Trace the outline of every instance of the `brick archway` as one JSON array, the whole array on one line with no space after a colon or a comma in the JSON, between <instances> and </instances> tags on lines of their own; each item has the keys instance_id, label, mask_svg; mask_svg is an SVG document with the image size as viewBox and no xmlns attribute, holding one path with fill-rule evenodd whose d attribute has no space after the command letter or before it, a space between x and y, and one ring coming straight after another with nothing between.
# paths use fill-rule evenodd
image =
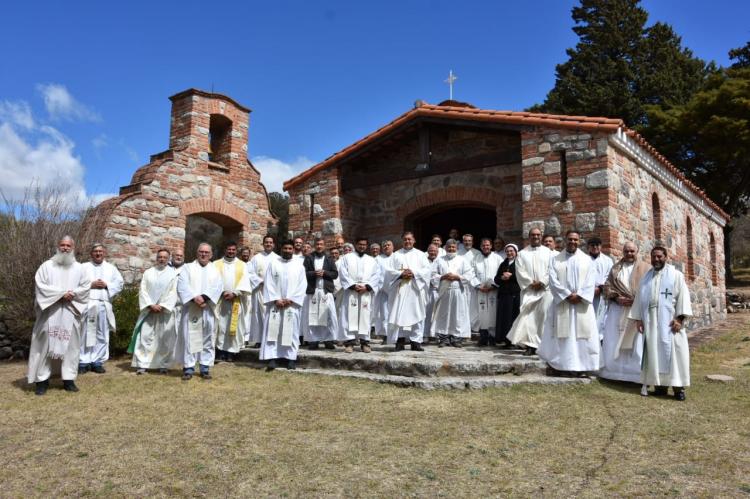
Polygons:
<instances>
[{"instance_id":1,"label":"brick archway","mask_svg":"<svg viewBox=\"0 0 750 499\"><path fill-rule=\"evenodd\" d=\"M420 195L411 199L399 207L396 211L397 218L401 220L405 220L414 213L420 210L437 205L470 206L485 205L489 207L494 207L498 206L498 194L493 190L485 188L473 188L457 186L434 190Z\"/></svg>"},{"instance_id":2,"label":"brick archway","mask_svg":"<svg viewBox=\"0 0 750 499\"><path fill-rule=\"evenodd\" d=\"M181 214L186 217L190 215L195 215L199 214L203 216L207 214L217 214L230 219L241 226L246 230L249 222L249 214L233 205L221 200L206 198L201 198L184 201L180 204Z\"/></svg>"}]
</instances>

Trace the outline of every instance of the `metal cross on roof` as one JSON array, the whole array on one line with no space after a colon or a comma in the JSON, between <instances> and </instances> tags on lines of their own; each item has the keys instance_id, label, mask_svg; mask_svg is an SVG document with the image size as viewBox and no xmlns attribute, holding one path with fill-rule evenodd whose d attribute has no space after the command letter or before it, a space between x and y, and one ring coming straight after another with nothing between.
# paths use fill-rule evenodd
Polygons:
<instances>
[{"instance_id":1,"label":"metal cross on roof","mask_svg":"<svg viewBox=\"0 0 750 499\"><path fill-rule=\"evenodd\" d=\"M444 82L449 84L449 89L450 100L453 100L453 83L459 78L453 74L452 69L449 72L449 76Z\"/></svg>"}]
</instances>

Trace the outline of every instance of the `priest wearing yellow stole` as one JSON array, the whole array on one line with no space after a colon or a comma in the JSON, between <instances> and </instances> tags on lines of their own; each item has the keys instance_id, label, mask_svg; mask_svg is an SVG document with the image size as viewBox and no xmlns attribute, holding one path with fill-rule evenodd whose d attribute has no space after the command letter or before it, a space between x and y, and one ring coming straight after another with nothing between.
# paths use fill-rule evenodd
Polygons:
<instances>
[{"instance_id":1,"label":"priest wearing yellow stole","mask_svg":"<svg viewBox=\"0 0 750 499\"><path fill-rule=\"evenodd\" d=\"M234 360L234 356L243 346L250 313L251 301L251 289L246 263L237 258L237 243L229 242L225 247L225 257L212 262L222 277L223 285L222 297L216 307L217 332L216 337L216 350L217 360L230 362Z\"/></svg>"},{"instance_id":2,"label":"priest wearing yellow stole","mask_svg":"<svg viewBox=\"0 0 750 499\"><path fill-rule=\"evenodd\" d=\"M79 347L81 339L82 318L86 309L91 283L88 274L75 259L73 238L66 236L59 241L56 254L40 266L35 275L35 303L36 321L33 327L29 355L27 379L29 383L36 383L35 395L44 395L48 389L53 360L59 361L64 390L71 392L79 391L74 381L78 373Z\"/></svg>"},{"instance_id":3,"label":"priest wearing yellow stole","mask_svg":"<svg viewBox=\"0 0 750 499\"><path fill-rule=\"evenodd\" d=\"M222 296L223 288L222 276L211 262L212 248L208 243L201 243L198 247L196 260L185 265L178 278L177 287L178 296L183 306L177 352L178 360L183 366L183 380L188 381L194 376L196 362L200 365L200 376L205 379L212 379L208 369L214 364L214 348L216 328L215 308Z\"/></svg>"},{"instance_id":4,"label":"priest wearing yellow stole","mask_svg":"<svg viewBox=\"0 0 750 499\"><path fill-rule=\"evenodd\" d=\"M581 376L599 369L599 357L600 343L595 311L593 307L596 272L591 258L578 248L580 241L579 232L570 231L566 234L567 244L565 250L550 260L550 288L554 299L547 316L541 344L538 351L539 357L546 361L554 370L575 373Z\"/></svg>"}]
</instances>

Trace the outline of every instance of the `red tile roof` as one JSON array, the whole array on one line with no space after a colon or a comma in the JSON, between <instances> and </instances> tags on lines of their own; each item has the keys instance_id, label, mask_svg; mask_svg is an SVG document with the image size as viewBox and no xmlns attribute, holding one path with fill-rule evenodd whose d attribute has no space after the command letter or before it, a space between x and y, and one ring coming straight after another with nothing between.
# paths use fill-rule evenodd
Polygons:
<instances>
[{"instance_id":1,"label":"red tile roof","mask_svg":"<svg viewBox=\"0 0 750 499\"><path fill-rule=\"evenodd\" d=\"M420 103L416 107L368 135L294 177L284 182L283 189L287 190L309 178L317 172L324 170L386 135L403 125L419 117L462 119L471 121L570 129L582 131L616 133L621 127L625 133L651 154L665 167L717 212L728 220L729 216L699 188L683 175L680 170L672 164L654 148L638 133L627 128L621 119L597 117L559 115L538 113L477 109L473 107L436 105Z\"/></svg>"}]
</instances>

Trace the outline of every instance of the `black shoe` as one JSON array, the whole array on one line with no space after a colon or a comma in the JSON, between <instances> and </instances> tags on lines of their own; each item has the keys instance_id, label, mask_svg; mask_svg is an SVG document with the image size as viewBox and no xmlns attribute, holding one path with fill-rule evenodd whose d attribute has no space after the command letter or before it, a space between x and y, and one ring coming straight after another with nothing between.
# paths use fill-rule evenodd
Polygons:
<instances>
[{"instance_id":1,"label":"black shoe","mask_svg":"<svg viewBox=\"0 0 750 499\"><path fill-rule=\"evenodd\" d=\"M260 343L256 343L251 347L254 348L260 348L261 344Z\"/></svg>"},{"instance_id":2,"label":"black shoe","mask_svg":"<svg viewBox=\"0 0 750 499\"><path fill-rule=\"evenodd\" d=\"M233 353L227 353L225 359L226 362L231 363L235 362L235 354Z\"/></svg>"},{"instance_id":3,"label":"black shoe","mask_svg":"<svg viewBox=\"0 0 750 499\"><path fill-rule=\"evenodd\" d=\"M294 360L288 360L287 363L287 369L290 370L295 370L296 368L296 364Z\"/></svg>"},{"instance_id":4,"label":"black shoe","mask_svg":"<svg viewBox=\"0 0 750 499\"><path fill-rule=\"evenodd\" d=\"M319 348L319 343L317 342L307 342L307 346L309 350L318 350Z\"/></svg>"},{"instance_id":5,"label":"black shoe","mask_svg":"<svg viewBox=\"0 0 750 499\"><path fill-rule=\"evenodd\" d=\"M84 374L90 371L90 365L79 365L78 370L78 374Z\"/></svg>"},{"instance_id":6,"label":"black shoe","mask_svg":"<svg viewBox=\"0 0 750 499\"><path fill-rule=\"evenodd\" d=\"M210 380L212 379L212 375L207 371L200 373L201 378L206 380Z\"/></svg>"},{"instance_id":7,"label":"black shoe","mask_svg":"<svg viewBox=\"0 0 750 499\"><path fill-rule=\"evenodd\" d=\"M672 390L674 390L674 398L679 401L684 401L686 400L686 396L684 388L680 389Z\"/></svg>"},{"instance_id":8,"label":"black shoe","mask_svg":"<svg viewBox=\"0 0 750 499\"><path fill-rule=\"evenodd\" d=\"M456 348L463 348L462 341L459 339L452 341L451 345Z\"/></svg>"},{"instance_id":9,"label":"black shoe","mask_svg":"<svg viewBox=\"0 0 750 499\"><path fill-rule=\"evenodd\" d=\"M424 351L424 349L421 344L420 342L411 341L410 344L410 349L413 351Z\"/></svg>"},{"instance_id":10,"label":"black shoe","mask_svg":"<svg viewBox=\"0 0 750 499\"><path fill-rule=\"evenodd\" d=\"M165 368L160 368L158 372L160 373L158 374L167 374L168 372L169 371Z\"/></svg>"},{"instance_id":11,"label":"black shoe","mask_svg":"<svg viewBox=\"0 0 750 499\"><path fill-rule=\"evenodd\" d=\"M488 331L480 331L480 337L477 344L478 347L483 347L488 346L489 342L489 335Z\"/></svg>"},{"instance_id":12,"label":"black shoe","mask_svg":"<svg viewBox=\"0 0 750 499\"><path fill-rule=\"evenodd\" d=\"M665 386L656 386L654 390L653 395L658 396L667 396L668 394L668 388Z\"/></svg>"},{"instance_id":13,"label":"black shoe","mask_svg":"<svg viewBox=\"0 0 750 499\"><path fill-rule=\"evenodd\" d=\"M269 360L266 367L266 371L273 371L277 367L276 365L276 361L272 359L273 360Z\"/></svg>"},{"instance_id":14,"label":"black shoe","mask_svg":"<svg viewBox=\"0 0 750 499\"><path fill-rule=\"evenodd\" d=\"M63 383L63 388L65 391L72 392L79 392L79 389L75 384L73 380L64 380Z\"/></svg>"},{"instance_id":15,"label":"black shoe","mask_svg":"<svg viewBox=\"0 0 750 499\"><path fill-rule=\"evenodd\" d=\"M193 373L189 372L184 372L181 379L184 381L188 381L192 379L193 375Z\"/></svg>"},{"instance_id":16,"label":"black shoe","mask_svg":"<svg viewBox=\"0 0 750 499\"><path fill-rule=\"evenodd\" d=\"M101 365L95 365L92 367L92 371L98 374L102 374L107 372L106 371L105 368Z\"/></svg>"},{"instance_id":17,"label":"black shoe","mask_svg":"<svg viewBox=\"0 0 750 499\"><path fill-rule=\"evenodd\" d=\"M325 349L330 350L335 350L335 346L333 341L325 341L324 343Z\"/></svg>"},{"instance_id":18,"label":"black shoe","mask_svg":"<svg viewBox=\"0 0 750 499\"><path fill-rule=\"evenodd\" d=\"M403 351L405 348L405 339L403 338L398 338L396 342L395 349L395 351Z\"/></svg>"},{"instance_id":19,"label":"black shoe","mask_svg":"<svg viewBox=\"0 0 750 499\"><path fill-rule=\"evenodd\" d=\"M532 347L528 347L524 350L523 355L526 356L530 356L535 355L535 349L531 348Z\"/></svg>"},{"instance_id":20,"label":"black shoe","mask_svg":"<svg viewBox=\"0 0 750 499\"><path fill-rule=\"evenodd\" d=\"M41 382L37 382L35 388L35 394L39 396L43 395L47 392L49 385L49 380L46 380Z\"/></svg>"}]
</instances>

